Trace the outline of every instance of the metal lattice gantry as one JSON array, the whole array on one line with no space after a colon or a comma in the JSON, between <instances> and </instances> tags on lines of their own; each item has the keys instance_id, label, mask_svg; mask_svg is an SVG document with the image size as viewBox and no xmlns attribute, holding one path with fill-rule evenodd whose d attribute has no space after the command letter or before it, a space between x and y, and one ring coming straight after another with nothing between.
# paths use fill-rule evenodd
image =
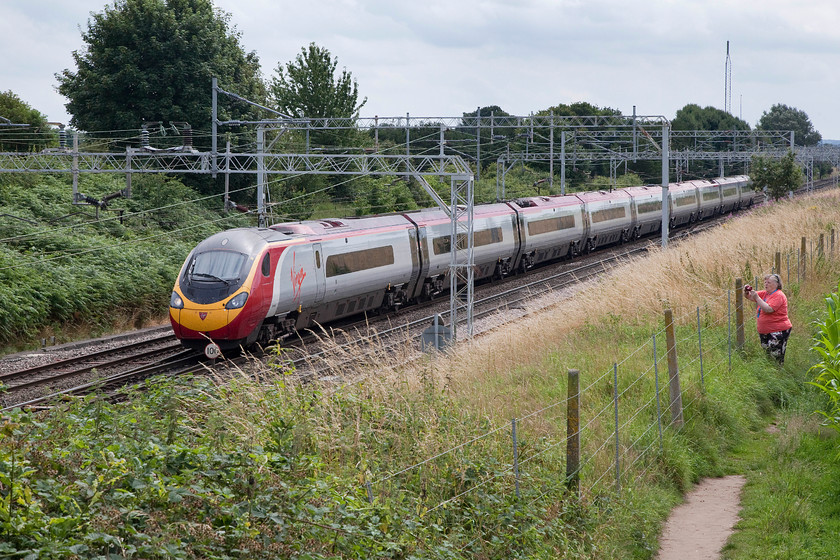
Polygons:
<instances>
[{"instance_id":1,"label":"metal lattice gantry","mask_svg":"<svg viewBox=\"0 0 840 560\"><path fill-rule=\"evenodd\" d=\"M748 161L756 153L780 157L792 148L801 164L813 170L813 161L830 161L840 165L840 147L820 146L813 148L794 147L794 134L789 131L674 131L664 116L622 115L563 116L550 113L522 116L483 114L479 107L474 114L455 117L410 117L334 118L293 118L223 90L213 81L212 146L210 152L200 152L189 146L166 149L128 147L125 151L87 152L80 150L78 135L74 135L73 147L46 150L38 153L0 153L0 172L72 173L74 202L81 201L76 184L80 173L125 173L127 185L125 192L130 195L131 176L136 173L175 173L219 175L256 174L259 225L265 225L265 189L268 175L320 174L325 175L414 177L451 219L450 309L453 332L458 323L466 323L467 335L472 336L474 173L467 161L498 163L497 196L504 198L504 175L515 163L542 162L549 164L549 180L553 188L555 161L560 163L561 192L565 192L565 169L567 162L609 162L612 177L622 162L645 160L662 160L663 201L667 197L670 163L713 159L722 162ZM318 151L319 147L309 142L315 132L350 130L367 133L373 141L372 154L360 148L348 148L345 154L329 154ZM273 113L274 119L255 121L219 121L217 114L219 93ZM256 150L243 152L218 151L218 130L220 126L251 126L257 129ZM290 133L305 139L297 153L274 153L272 143L265 143L265 130L275 129L277 137ZM404 130L405 154L382 153L380 133ZM450 180L450 196L447 202L428 182L434 177ZM667 243L667 231L663 226L663 245ZM475 174L480 174L482 165L476 165Z\"/></svg>"}]
</instances>

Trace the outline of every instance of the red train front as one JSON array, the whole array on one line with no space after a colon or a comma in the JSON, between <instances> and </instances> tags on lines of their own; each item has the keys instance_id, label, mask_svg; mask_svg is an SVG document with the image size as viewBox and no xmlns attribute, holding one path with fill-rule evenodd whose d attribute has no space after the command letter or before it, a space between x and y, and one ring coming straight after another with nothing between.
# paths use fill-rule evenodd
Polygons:
<instances>
[{"instance_id":1,"label":"red train front","mask_svg":"<svg viewBox=\"0 0 840 560\"><path fill-rule=\"evenodd\" d=\"M170 320L175 334L186 346L203 347L212 341L224 348L247 346L256 340L272 299L273 270L267 237L276 235L273 231L241 228L218 233L201 242L188 256L175 283L170 303ZM271 253L281 253L284 247L279 247Z\"/></svg>"}]
</instances>

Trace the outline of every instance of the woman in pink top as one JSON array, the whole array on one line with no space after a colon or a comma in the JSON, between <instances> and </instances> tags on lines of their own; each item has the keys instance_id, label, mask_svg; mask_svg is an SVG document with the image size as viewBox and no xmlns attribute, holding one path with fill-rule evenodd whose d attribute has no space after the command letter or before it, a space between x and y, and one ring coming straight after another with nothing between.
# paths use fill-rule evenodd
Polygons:
<instances>
[{"instance_id":1,"label":"woman in pink top","mask_svg":"<svg viewBox=\"0 0 840 560\"><path fill-rule=\"evenodd\" d=\"M787 311L788 306L786 297L782 290L782 283L778 274L770 274L764 277L764 290L754 291L750 285L744 286L745 296L757 304L757 328L762 347L766 350L768 354L777 360L780 365L784 363L784 359L787 343L792 327Z\"/></svg>"}]
</instances>

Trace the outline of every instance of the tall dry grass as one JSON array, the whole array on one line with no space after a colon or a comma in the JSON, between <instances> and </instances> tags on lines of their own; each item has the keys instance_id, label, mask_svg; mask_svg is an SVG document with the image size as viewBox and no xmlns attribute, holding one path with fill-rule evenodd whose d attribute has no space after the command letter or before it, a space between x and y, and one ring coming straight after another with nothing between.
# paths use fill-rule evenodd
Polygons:
<instances>
[{"instance_id":1,"label":"tall dry grass","mask_svg":"<svg viewBox=\"0 0 840 560\"><path fill-rule=\"evenodd\" d=\"M807 237L809 251L822 233L825 237L825 253L829 252L829 234L840 222L840 192L830 191L795 200L767 204L734 216L720 227L663 250L654 247L648 255L615 268L568 300L461 346L448 360L435 362L435 373L438 379L457 371L451 382L454 391L464 396L464 401L483 409L497 411L504 417L511 417L539 407L541 403L529 400L529 388L535 377L557 374L555 367L583 367L572 364L547 363L545 357L575 346L575 334L585 325L596 325L610 319L629 325L660 321L664 307L672 309L675 320L694 321L692 311L698 306L714 320L724 321L727 313L726 294L734 290L735 279L740 277L747 283L772 271L776 251L782 252L782 280L786 281L786 256L790 257L791 277L796 278L796 252L802 237ZM826 278L836 274L836 266L824 266L810 256L806 273L811 281L798 283L797 289L806 295L812 290L823 294ZM603 340L603 347L590 349L596 354L603 354L611 340ZM835 258L840 252L840 247L835 247Z\"/></svg>"}]
</instances>

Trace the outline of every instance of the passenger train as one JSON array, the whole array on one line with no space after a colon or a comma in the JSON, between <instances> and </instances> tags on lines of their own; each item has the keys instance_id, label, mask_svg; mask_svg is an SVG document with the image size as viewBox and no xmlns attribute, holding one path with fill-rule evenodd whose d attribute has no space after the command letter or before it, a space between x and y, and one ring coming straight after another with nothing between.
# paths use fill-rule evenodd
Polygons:
<instances>
[{"instance_id":1,"label":"passenger train","mask_svg":"<svg viewBox=\"0 0 840 560\"><path fill-rule=\"evenodd\" d=\"M185 346L200 348L212 343L223 349L268 342L305 328L364 312L390 310L437 295L449 286L451 220L442 209L423 210L360 218L312 220L278 224L265 228L239 228L217 233L198 244L183 263L170 299L170 318L175 334ZM542 263L578 254L661 231L662 195L661 186L638 186L608 191L584 192L560 196L535 196L502 203L483 204L473 207L475 281L526 271ZM748 175L669 184L668 197L671 229L753 205L765 197L752 189Z\"/></svg>"}]
</instances>

